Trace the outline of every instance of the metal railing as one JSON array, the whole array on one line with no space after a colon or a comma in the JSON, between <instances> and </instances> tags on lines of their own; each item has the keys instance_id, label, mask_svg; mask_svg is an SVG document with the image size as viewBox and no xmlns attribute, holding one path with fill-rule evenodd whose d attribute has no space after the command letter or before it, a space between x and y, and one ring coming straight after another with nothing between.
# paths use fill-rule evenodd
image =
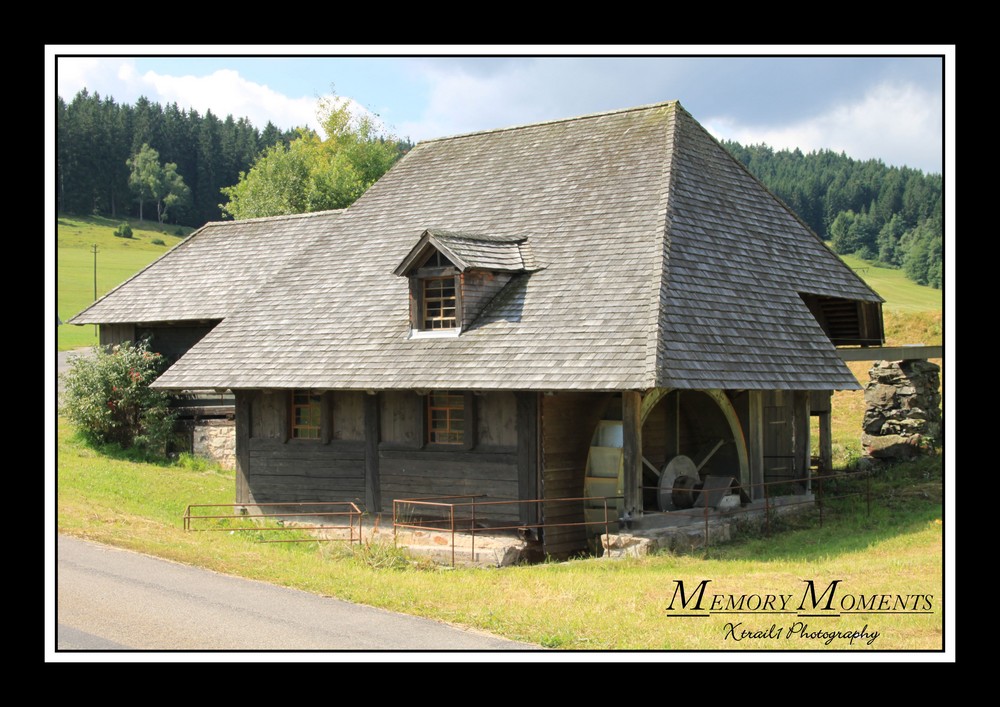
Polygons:
<instances>
[{"instance_id":1,"label":"metal railing","mask_svg":"<svg viewBox=\"0 0 1000 707\"><path fill-rule=\"evenodd\" d=\"M609 543L611 525L617 525L616 503L621 500L622 496L505 500L480 500L488 498L485 494L469 495L439 496L393 500L393 537L396 545L399 529L427 530L443 532L450 534L451 564L455 566L455 533L467 533L470 537L470 556L475 559L475 541L477 530L480 534L507 531L523 533L529 530L562 527L602 527ZM537 504L550 504L571 503L581 506L588 502L595 504L590 510L602 511L602 519L593 521L567 521L519 520L515 522L498 518L491 511L502 510L515 506L515 512L520 516L521 505L537 508ZM525 514L537 518L541 515L537 512Z\"/></svg>"},{"instance_id":2,"label":"metal railing","mask_svg":"<svg viewBox=\"0 0 1000 707\"><path fill-rule=\"evenodd\" d=\"M749 484L738 483L729 490L760 491L750 494L757 497L746 507L742 506L719 512L704 502L702 506L664 511L645 511L644 515L668 514L676 518L690 518L690 524L704 523L705 546L709 547L710 533L710 522L715 519L729 519L763 514L765 534L770 538L772 522L780 509L792 509L798 507L814 507L818 513L819 527L823 526L824 516L830 512L828 502L854 497L865 497L866 515L871 516L871 473L839 472L824 474L814 474L806 478L787 479ZM829 484L836 485L840 479L855 485L863 478L865 488L846 492L835 490L832 494L825 488ZM695 504L702 490L689 490L695 495ZM653 490L660 491L658 487L643 486L643 490ZM762 500L763 508L758 505Z\"/></svg>"},{"instance_id":3,"label":"metal railing","mask_svg":"<svg viewBox=\"0 0 1000 707\"><path fill-rule=\"evenodd\" d=\"M262 533L278 533L292 531L322 532L317 537L303 538L258 538L257 542L310 542L333 541L362 542L362 512L354 502L279 502L275 503L195 504L188 505L183 516L183 527L185 531L209 532L238 531L254 531ZM232 509L231 513L201 513L207 509ZM331 537L326 531L341 531L338 536ZM307 510L321 508L327 510ZM249 512L255 508L259 512Z\"/></svg>"}]
</instances>

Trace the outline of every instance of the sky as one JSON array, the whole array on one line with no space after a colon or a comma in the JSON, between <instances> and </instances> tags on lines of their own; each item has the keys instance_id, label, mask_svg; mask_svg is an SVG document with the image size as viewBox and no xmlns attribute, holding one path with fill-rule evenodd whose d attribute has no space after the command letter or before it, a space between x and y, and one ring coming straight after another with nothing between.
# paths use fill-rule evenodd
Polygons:
<instances>
[{"instance_id":1,"label":"sky","mask_svg":"<svg viewBox=\"0 0 1000 707\"><path fill-rule=\"evenodd\" d=\"M220 47L143 47L49 46L56 92L69 102L82 88L131 104L141 96L162 104L177 102L180 107L247 118L260 129L270 120L281 129L305 125L318 129L316 110L319 99L333 94L350 100L354 110L375 114L388 132L413 141L556 119L676 99L716 137L751 144L764 142L776 148L829 149L860 159L877 158L890 165L914 167L928 172L942 172L945 137L944 59L952 47L932 46L879 48L849 47L849 53L866 52L867 56L835 56L822 47L780 48L783 56L722 55L737 51L727 47L644 47L641 57L632 46L625 50L633 56L607 56L608 47L477 47L436 49L462 56L420 56L429 49L408 47L226 47L229 56L212 56ZM578 56L552 56L554 51ZM390 56L407 50L411 56ZM775 49L750 48L753 53ZM663 56L667 53L700 55Z\"/></svg>"}]
</instances>

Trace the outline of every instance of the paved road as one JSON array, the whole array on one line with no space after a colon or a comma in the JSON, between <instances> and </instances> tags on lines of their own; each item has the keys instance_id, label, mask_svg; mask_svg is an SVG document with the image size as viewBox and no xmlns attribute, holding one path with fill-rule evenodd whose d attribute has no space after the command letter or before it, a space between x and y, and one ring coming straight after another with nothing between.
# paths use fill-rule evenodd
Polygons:
<instances>
[{"instance_id":1,"label":"paved road","mask_svg":"<svg viewBox=\"0 0 1000 707\"><path fill-rule=\"evenodd\" d=\"M479 632L464 630L434 621L394 613L266 584L227 576L122 550L62 536L58 537L57 592L57 650L360 650L521 650L538 648Z\"/></svg>"},{"instance_id":2,"label":"paved road","mask_svg":"<svg viewBox=\"0 0 1000 707\"><path fill-rule=\"evenodd\" d=\"M74 358L83 357L89 357L93 355L93 349L89 348L81 348L67 351L61 351L57 352L57 390L60 395L64 392L64 383L62 379L62 375L70 370L70 363Z\"/></svg>"}]
</instances>

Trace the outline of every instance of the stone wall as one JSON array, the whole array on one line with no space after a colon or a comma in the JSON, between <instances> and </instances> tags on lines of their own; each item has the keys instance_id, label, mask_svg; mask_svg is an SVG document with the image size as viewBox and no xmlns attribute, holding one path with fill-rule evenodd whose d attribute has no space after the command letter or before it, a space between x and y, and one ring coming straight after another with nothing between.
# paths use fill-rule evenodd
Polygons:
<instances>
[{"instance_id":1,"label":"stone wall","mask_svg":"<svg viewBox=\"0 0 1000 707\"><path fill-rule=\"evenodd\" d=\"M179 426L183 428L188 444L188 449L192 454L208 458L217 462L226 469L235 469L235 450L236 430L234 421L223 419L209 419L196 421L182 421Z\"/></svg>"},{"instance_id":2,"label":"stone wall","mask_svg":"<svg viewBox=\"0 0 1000 707\"><path fill-rule=\"evenodd\" d=\"M939 365L923 360L876 361L869 372L870 380L865 389L866 410L864 415L861 442L866 454L876 459L893 460L909 459L940 445L941 427Z\"/></svg>"}]
</instances>

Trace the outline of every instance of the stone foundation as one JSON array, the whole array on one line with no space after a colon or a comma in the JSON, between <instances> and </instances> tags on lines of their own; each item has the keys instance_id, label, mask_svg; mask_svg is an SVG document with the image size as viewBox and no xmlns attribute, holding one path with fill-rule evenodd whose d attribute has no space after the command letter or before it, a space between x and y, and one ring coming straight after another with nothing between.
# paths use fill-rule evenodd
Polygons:
<instances>
[{"instance_id":1,"label":"stone foundation","mask_svg":"<svg viewBox=\"0 0 1000 707\"><path fill-rule=\"evenodd\" d=\"M210 419L195 421L183 421L179 426L183 429L188 445L188 449L192 454L214 460L226 469L235 469L236 461L235 452L236 430L234 421L223 419Z\"/></svg>"},{"instance_id":2,"label":"stone foundation","mask_svg":"<svg viewBox=\"0 0 1000 707\"><path fill-rule=\"evenodd\" d=\"M939 365L923 360L876 361L869 372L870 381L865 388L866 411L863 420L863 431L861 442L866 454L872 458L892 461L910 459L939 445L941 432Z\"/></svg>"}]
</instances>

